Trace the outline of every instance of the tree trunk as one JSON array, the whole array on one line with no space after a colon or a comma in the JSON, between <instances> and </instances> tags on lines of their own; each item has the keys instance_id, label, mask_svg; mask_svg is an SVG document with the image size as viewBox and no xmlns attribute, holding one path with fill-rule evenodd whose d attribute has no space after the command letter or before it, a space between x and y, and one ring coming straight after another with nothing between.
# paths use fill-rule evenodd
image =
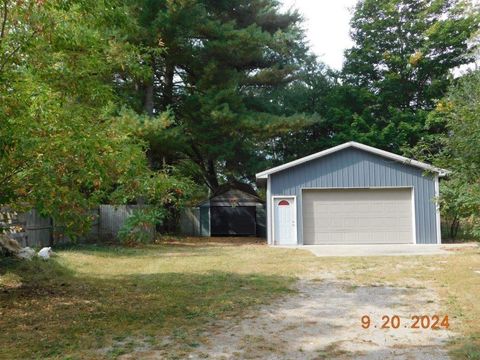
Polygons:
<instances>
[{"instance_id":1,"label":"tree trunk","mask_svg":"<svg viewBox=\"0 0 480 360\"><path fill-rule=\"evenodd\" d=\"M196 164L198 165L201 170L201 174L205 183L209 188L210 190L214 191L219 187L215 166L214 161L210 159L208 160L204 159L198 147L192 142L190 145L192 151L189 155L190 159Z\"/></svg>"},{"instance_id":2,"label":"tree trunk","mask_svg":"<svg viewBox=\"0 0 480 360\"><path fill-rule=\"evenodd\" d=\"M175 68L174 64L171 63L167 61L166 65L165 66L164 81L163 102L162 100L163 109L167 108L173 104L174 77L174 72Z\"/></svg>"},{"instance_id":3,"label":"tree trunk","mask_svg":"<svg viewBox=\"0 0 480 360\"><path fill-rule=\"evenodd\" d=\"M153 77L150 82L146 84L144 84L144 110L147 115L152 116L154 115L154 94Z\"/></svg>"},{"instance_id":4,"label":"tree trunk","mask_svg":"<svg viewBox=\"0 0 480 360\"><path fill-rule=\"evenodd\" d=\"M219 186L218 180L215 168L214 161L212 160L208 160L207 166L206 173L207 186L213 191L215 191Z\"/></svg>"},{"instance_id":5,"label":"tree trunk","mask_svg":"<svg viewBox=\"0 0 480 360\"><path fill-rule=\"evenodd\" d=\"M55 224L53 218L50 218L50 226L49 241L49 247L53 247L55 244L55 240L56 236L55 235Z\"/></svg>"},{"instance_id":6,"label":"tree trunk","mask_svg":"<svg viewBox=\"0 0 480 360\"><path fill-rule=\"evenodd\" d=\"M460 223L459 222L458 217L454 217L454 218L451 223L450 228L450 236L452 240L455 239L458 233Z\"/></svg>"}]
</instances>

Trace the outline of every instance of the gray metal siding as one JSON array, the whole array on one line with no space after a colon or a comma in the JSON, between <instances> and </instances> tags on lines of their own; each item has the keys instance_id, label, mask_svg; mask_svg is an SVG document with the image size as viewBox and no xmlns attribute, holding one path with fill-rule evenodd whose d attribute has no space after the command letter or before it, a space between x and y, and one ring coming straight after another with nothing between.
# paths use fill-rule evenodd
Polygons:
<instances>
[{"instance_id":1,"label":"gray metal siding","mask_svg":"<svg viewBox=\"0 0 480 360\"><path fill-rule=\"evenodd\" d=\"M299 244L303 244L302 195L302 188L355 188L378 187L414 187L415 223L416 243L437 243L436 224L435 189L435 175L427 174L421 169L376 155L359 149L348 148L321 158L313 160L271 175L271 196L278 195L297 195L297 228Z\"/></svg>"}]
</instances>

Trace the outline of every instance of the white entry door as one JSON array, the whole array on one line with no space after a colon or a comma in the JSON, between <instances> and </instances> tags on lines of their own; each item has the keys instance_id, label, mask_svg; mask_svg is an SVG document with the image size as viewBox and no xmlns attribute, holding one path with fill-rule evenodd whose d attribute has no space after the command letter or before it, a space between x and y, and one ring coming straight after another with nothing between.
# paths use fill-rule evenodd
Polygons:
<instances>
[{"instance_id":1,"label":"white entry door","mask_svg":"<svg viewBox=\"0 0 480 360\"><path fill-rule=\"evenodd\" d=\"M296 228L296 213L295 198L291 197L287 197L283 198L279 197L280 198L274 198L274 243L280 245L297 245Z\"/></svg>"}]
</instances>

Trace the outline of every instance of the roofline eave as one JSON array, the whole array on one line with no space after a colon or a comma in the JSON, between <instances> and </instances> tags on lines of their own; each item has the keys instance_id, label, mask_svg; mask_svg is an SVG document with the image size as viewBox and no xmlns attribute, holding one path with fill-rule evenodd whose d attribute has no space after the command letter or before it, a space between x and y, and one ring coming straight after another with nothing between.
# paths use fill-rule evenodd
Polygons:
<instances>
[{"instance_id":1,"label":"roofline eave","mask_svg":"<svg viewBox=\"0 0 480 360\"><path fill-rule=\"evenodd\" d=\"M328 155L347 148L352 147L362 150L387 158L395 160L404 164L420 168L424 170L433 172L438 174L439 177L443 177L451 173L448 170L439 168L429 164L420 162L416 160L407 158L390 152L352 141L330 148L284 164L278 166L255 174L257 179L267 179L269 175L273 174L278 172Z\"/></svg>"}]
</instances>

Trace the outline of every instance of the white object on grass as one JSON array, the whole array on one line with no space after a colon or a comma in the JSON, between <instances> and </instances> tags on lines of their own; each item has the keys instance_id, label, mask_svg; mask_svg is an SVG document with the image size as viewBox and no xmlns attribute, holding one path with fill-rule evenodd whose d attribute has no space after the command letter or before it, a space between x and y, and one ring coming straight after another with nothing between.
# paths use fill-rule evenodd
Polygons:
<instances>
[{"instance_id":1,"label":"white object on grass","mask_svg":"<svg viewBox=\"0 0 480 360\"><path fill-rule=\"evenodd\" d=\"M45 260L48 260L50 257L52 253L51 247L44 247L38 252L38 256Z\"/></svg>"},{"instance_id":2,"label":"white object on grass","mask_svg":"<svg viewBox=\"0 0 480 360\"><path fill-rule=\"evenodd\" d=\"M23 248L15 255L19 258L24 259L31 260L35 254L35 250L34 250L29 247L24 247L26 248Z\"/></svg>"}]
</instances>

